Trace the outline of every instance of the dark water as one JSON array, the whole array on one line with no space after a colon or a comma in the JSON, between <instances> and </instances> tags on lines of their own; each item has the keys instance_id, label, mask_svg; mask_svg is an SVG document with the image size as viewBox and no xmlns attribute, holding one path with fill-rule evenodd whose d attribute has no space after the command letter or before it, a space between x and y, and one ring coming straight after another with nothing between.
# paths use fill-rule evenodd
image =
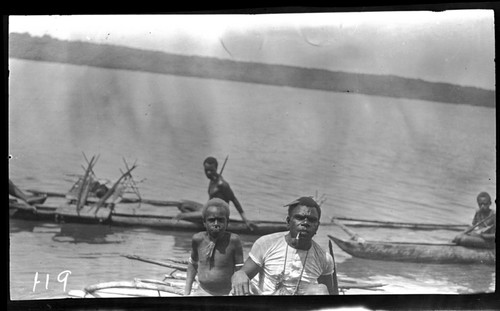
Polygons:
<instances>
[{"instance_id":1,"label":"dark water","mask_svg":"<svg viewBox=\"0 0 500 311\"><path fill-rule=\"evenodd\" d=\"M113 180L120 176L124 158L130 163L137 161L138 167L134 172L143 197L153 199L187 199L203 202L207 197L207 180L203 173L202 160L211 154L221 161L229 155L224 174L251 219L283 220L285 211L281 206L302 195L326 194L327 200L323 206L323 226L315 239L326 248L328 234L343 234L337 227L326 224L333 215L377 220L455 224L469 224L476 208L475 199L478 192L487 191L496 198L496 137L495 110L490 108L327 92L163 75L10 59L9 136L10 178L24 189L33 188L59 192L68 190L74 179L71 174L82 174L83 155L100 155L95 170L97 176ZM127 259L119 255L133 254L155 258L186 258L192 232L166 231L88 225L48 224L11 219L10 238L10 287L12 299L34 299L65 295L63 284L57 281L58 273L70 270L65 292L99 282L143 278L161 278L169 269ZM340 275L389 284L380 293L396 294L485 292L494 290L495 267L485 266L400 264L354 259L334 246ZM358 229L359 234L370 239L446 242L452 239L457 232L447 231L418 232L407 230ZM256 237L243 235L245 256ZM36 272L40 281L33 290Z\"/></svg>"}]
</instances>

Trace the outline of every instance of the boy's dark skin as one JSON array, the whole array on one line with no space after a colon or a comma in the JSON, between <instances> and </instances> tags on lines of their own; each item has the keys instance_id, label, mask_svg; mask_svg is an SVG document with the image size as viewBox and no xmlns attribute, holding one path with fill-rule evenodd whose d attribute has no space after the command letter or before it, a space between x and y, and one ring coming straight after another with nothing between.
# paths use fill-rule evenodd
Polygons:
<instances>
[{"instance_id":1,"label":"boy's dark skin","mask_svg":"<svg viewBox=\"0 0 500 311\"><path fill-rule=\"evenodd\" d=\"M485 193L480 193L477 198L478 209L473 220L472 226L480 222L484 219L488 218L491 215L495 213L490 209L491 203L491 199L489 195ZM487 240L494 241L496 228L495 215L488 220L484 222L479 228L478 232L483 238Z\"/></svg>"},{"instance_id":2,"label":"boy's dark skin","mask_svg":"<svg viewBox=\"0 0 500 311\"><path fill-rule=\"evenodd\" d=\"M243 251L241 242L238 235L226 231L229 216L226 210L219 206L209 206L205 212L204 223L206 231L195 234L192 240L191 263L188 264L187 276L184 295L190 295L194 279L198 274L198 280L200 287L208 293L214 295L228 295L231 290L231 276L243 263ZM212 255L209 255L209 245L215 242L215 248Z\"/></svg>"},{"instance_id":3,"label":"boy's dark skin","mask_svg":"<svg viewBox=\"0 0 500 311\"><path fill-rule=\"evenodd\" d=\"M217 165L212 163L208 163L205 161L203 165L206 177L210 180L208 188L209 199L218 198L222 199L229 204L231 201L239 213L242 219L250 230L252 231L257 227L254 223L248 220L242 207L241 204L236 197L230 186L217 171ZM188 209L181 209L182 213L178 214L175 218L179 219L191 221L198 221L201 217L201 213L197 210L193 211Z\"/></svg>"}]
</instances>

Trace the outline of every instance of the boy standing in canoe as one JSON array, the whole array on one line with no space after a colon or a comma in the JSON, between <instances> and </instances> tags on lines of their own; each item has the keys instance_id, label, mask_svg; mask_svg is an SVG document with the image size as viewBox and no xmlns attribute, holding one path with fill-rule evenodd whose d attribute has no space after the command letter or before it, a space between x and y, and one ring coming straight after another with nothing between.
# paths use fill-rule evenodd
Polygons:
<instances>
[{"instance_id":1,"label":"boy standing in canoe","mask_svg":"<svg viewBox=\"0 0 500 311\"><path fill-rule=\"evenodd\" d=\"M202 211L203 221L206 231L200 232L194 235L192 239L192 248L187 271L187 276L184 294L195 296L219 296L228 295L231 290L231 278L234 272L238 270L243 264L243 251L241 242L238 235L226 231L230 213L228 204L225 201L215 198L210 200L203 206ZM192 285L197 274L200 287L192 292Z\"/></svg>"},{"instance_id":2,"label":"boy standing in canoe","mask_svg":"<svg viewBox=\"0 0 500 311\"><path fill-rule=\"evenodd\" d=\"M228 203L232 202L235 207L248 228L252 231L255 229L256 225L247 218L243 209L239 201L236 197L229 184L222 176L222 168L220 173L217 172L218 166L217 158L212 157L208 157L204 160L203 164L206 177L210 180L208 190L209 199L218 198ZM188 205L180 207L181 213L175 217L178 219L193 221L199 221L201 216L197 206L193 206L189 204Z\"/></svg>"}]
</instances>

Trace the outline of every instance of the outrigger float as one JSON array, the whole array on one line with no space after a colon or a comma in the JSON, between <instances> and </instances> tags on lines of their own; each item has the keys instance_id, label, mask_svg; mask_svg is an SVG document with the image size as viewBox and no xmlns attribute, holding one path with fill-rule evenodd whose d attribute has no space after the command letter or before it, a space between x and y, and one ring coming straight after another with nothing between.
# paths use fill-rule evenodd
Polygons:
<instances>
[{"instance_id":1,"label":"outrigger float","mask_svg":"<svg viewBox=\"0 0 500 311\"><path fill-rule=\"evenodd\" d=\"M186 261L171 259L166 259L166 261L159 261L154 259L142 257L134 255L123 255L123 257L130 259L158 265L173 269L163 280L145 279L137 279L125 281L113 281L94 284L87 286L82 290L71 290L67 293L70 298L115 298L138 297L178 297L184 295L184 288L186 277L187 265ZM340 277L338 285L340 294L350 294L369 293L375 291L381 291L384 284L367 281L361 281L346 277ZM191 289L196 290L199 285L195 280Z\"/></svg>"}]
</instances>

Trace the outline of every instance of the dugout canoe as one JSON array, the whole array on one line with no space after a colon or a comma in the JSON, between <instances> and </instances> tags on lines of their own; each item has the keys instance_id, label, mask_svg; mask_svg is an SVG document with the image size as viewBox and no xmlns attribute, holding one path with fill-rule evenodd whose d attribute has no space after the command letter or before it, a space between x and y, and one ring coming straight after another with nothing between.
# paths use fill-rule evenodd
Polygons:
<instances>
[{"instance_id":1,"label":"dugout canoe","mask_svg":"<svg viewBox=\"0 0 500 311\"><path fill-rule=\"evenodd\" d=\"M343 240L328 234L329 238L333 241L344 251L354 257L377 260L423 263L444 264L477 264L494 265L496 261L496 249L482 249L466 247L450 243L443 243L439 244L425 243L394 242L372 241L366 241L360 242L352 240Z\"/></svg>"},{"instance_id":2,"label":"dugout canoe","mask_svg":"<svg viewBox=\"0 0 500 311\"><path fill-rule=\"evenodd\" d=\"M65 203L57 204L34 204L36 211L34 212L32 207L24 205L14 201L9 202L9 215L13 218L29 220L40 220L52 222L79 223L102 224L126 227L145 227L166 230L200 231L205 230L203 224L194 222L176 219L175 216L163 215L164 207L150 206L149 209L143 206L141 207L135 203L120 203L114 204L113 208L106 206L99 209L96 214L96 209L91 205L86 205L77 211L75 204L69 204ZM230 219L227 230L239 234L264 235L287 230L286 222L278 221L252 221L256 226L252 232L242 220Z\"/></svg>"}]
</instances>

